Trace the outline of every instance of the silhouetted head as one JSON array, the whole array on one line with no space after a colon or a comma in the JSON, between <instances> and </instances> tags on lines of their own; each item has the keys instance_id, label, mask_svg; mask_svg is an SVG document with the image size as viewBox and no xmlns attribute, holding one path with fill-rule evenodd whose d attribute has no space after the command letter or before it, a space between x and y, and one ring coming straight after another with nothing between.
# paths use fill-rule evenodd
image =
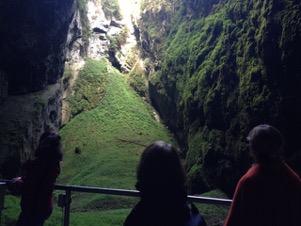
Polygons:
<instances>
[{"instance_id":1,"label":"silhouetted head","mask_svg":"<svg viewBox=\"0 0 301 226\"><path fill-rule=\"evenodd\" d=\"M61 161L62 159L61 142L61 138L57 133L50 131L44 132L41 136L38 148L37 149L35 155L38 159L43 159L51 161Z\"/></svg>"},{"instance_id":2,"label":"silhouetted head","mask_svg":"<svg viewBox=\"0 0 301 226\"><path fill-rule=\"evenodd\" d=\"M137 175L137 182L136 187L141 193L144 198L160 198L164 197L166 199L171 198L182 199L186 199L185 178L185 174L180 160L176 150L173 146L162 141L157 141L146 148L142 154L140 162L138 166Z\"/></svg>"},{"instance_id":3,"label":"silhouetted head","mask_svg":"<svg viewBox=\"0 0 301 226\"><path fill-rule=\"evenodd\" d=\"M275 128L269 125L263 124L265 125L259 125L253 128L250 132L247 138L249 142L249 145L252 156L254 157L257 162L262 163L266 163L280 160L281 156L281 152L283 145L283 139L281 133Z\"/></svg>"}]
</instances>

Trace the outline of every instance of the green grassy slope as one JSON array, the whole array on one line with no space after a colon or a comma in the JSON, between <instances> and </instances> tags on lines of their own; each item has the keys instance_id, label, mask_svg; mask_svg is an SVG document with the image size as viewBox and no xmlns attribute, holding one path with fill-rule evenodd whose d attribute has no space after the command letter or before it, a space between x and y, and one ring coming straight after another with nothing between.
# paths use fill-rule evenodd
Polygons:
<instances>
[{"instance_id":1,"label":"green grassy slope","mask_svg":"<svg viewBox=\"0 0 301 226\"><path fill-rule=\"evenodd\" d=\"M104 187L134 189L136 168L140 155L144 148L142 145L147 145L160 139L171 143L172 139L167 129L160 123L155 120L151 107L146 104L130 87L123 76L105 61L98 61L88 60L79 75L78 84L75 84L74 94L69 98L70 106L75 110L73 119L63 127L60 132L63 141L64 151L64 160L62 166L62 171L58 182L64 184L88 185ZM92 226L96 225L113 226L121 225L127 215L136 202L136 198L129 198L75 193L72 197L71 226ZM6 202L5 219L8 225L16 219L19 211L18 205L19 199L9 197ZM57 206L51 217L47 222L47 226L61 225L61 211Z\"/></svg>"},{"instance_id":2,"label":"green grassy slope","mask_svg":"<svg viewBox=\"0 0 301 226\"><path fill-rule=\"evenodd\" d=\"M65 153L63 171L60 181L75 184L80 184L104 186L110 186L122 188L133 188L135 178L135 170L138 159L143 147L136 144L147 145L158 139L171 141L171 138L166 128L155 120L149 107L127 84L122 75L114 69L108 67L107 74L107 81L104 97L96 108L90 111L86 111L78 115L61 130ZM76 153L75 148L80 149L80 153ZM104 62L93 62L99 64L104 64Z\"/></svg>"},{"instance_id":3,"label":"green grassy slope","mask_svg":"<svg viewBox=\"0 0 301 226\"><path fill-rule=\"evenodd\" d=\"M105 85L104 87L96 87L92 85L95 83L86 83L86 86L80 88L75 92L81 92L81 90L89 90L89 93L102 96L102 98L87 98L90 99L99 99L99 103L97 107L91 110L83 112L73 118L61 131L64 147L64 162L61 176L59 180L62 183L118 188L126 188L133 189L135 184L135 172L139 157L144 148L142 145L147 145L158 139L164 140L169 142L172 140L170 135L167 130L163 125L156 121L150 107L130 88L121 74L110 66L104 61L98 62L89 60L80 74L79 80L83 85L83 79L86 78L92 82L91 77L102 77ZM92 215L112 216L112 221L108 219L107 225L120 225L124 218L127 212L123 208L131 208L136 201L135 199L107 196L103 196L87 194L74 194L73 201L72 209L77 213L73 216L79 222L86 217L92 221L87 221L86 225L99 225L98 220L91 220ZM103 68L98 75L95 70L88 70L88 68ZM93 91L93 89L102 90L101 94Z\"/></svg>"}]
</instances>

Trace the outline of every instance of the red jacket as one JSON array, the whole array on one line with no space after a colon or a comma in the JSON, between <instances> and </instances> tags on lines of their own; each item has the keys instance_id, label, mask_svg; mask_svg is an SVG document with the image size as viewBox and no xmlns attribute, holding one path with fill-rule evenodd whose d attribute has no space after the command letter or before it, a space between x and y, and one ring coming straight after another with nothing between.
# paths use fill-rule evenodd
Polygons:
<instances>
[{"instance_id":1,"label":"red jacket","mask_svg":"<svg viewBox=\"0 0 301 226\"><path fill-rule=\"evenodd\" d=\"M26 163L24 167L24 174L22 177L23 182L22 191L21 207L22 211L31 214L36 215L49 216L52 210L52 194L54 186L56 179L60 172L59 162L50 163L44 160L34 160Z\"/></svg>"},{"instance_id":2,"label":"red jacket","mask_svg":"<svg viewBox=\"0 0 301 226\"><path fill-rule=\"evenodd\" d=\"M254 164L244 176L240 179L235 192L232 205L227 218L223 226L301 226L301 180L293 170L289 166L284 163L277 163L267 166L258 164Z\"/></svg>"}]
</instances>

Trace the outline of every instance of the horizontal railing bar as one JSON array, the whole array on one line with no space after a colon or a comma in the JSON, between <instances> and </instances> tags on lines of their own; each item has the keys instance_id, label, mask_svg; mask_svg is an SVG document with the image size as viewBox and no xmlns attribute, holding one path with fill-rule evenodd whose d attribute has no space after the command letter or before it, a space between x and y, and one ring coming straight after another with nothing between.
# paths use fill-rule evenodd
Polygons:
<instances>
[{"instance_id":1,"label":"horizontal railing bar","mask_svg":"<svg viewBox=\"0 0 301 226\"><path fill-rule=\"evenodd\" d=\"M215 198L202 196L188 196L188 200L192 202L200 203L205 204L210 204L219 205L230 206L232 202L232 200L230 199Z\"/></svg>"},{"instance_id":2,"label":"horizontal railing bar","mask_svg":"<svg viewBox=\"0 0 301 226\"><path fill-rule=\"evenodd\" d=\"M78 192L90 193L94 193L112 195L127 196L134 197L138 197L140 196L140 192L136 190L117 189L105 188L93 187L85 186L65 185L56 185L55 188L57 190L64 190L64 191L68 190ZM224 205L228 206L231 205L232 200L228 199L215 198L200 196L188 196L188 200L193 202L207 204Z\"/></svg>"},{"instance_id":3,"label":"horizontal railing bar","mask_svg":"<svg viewBox=\"0 0 301 226\"><path fill-rule=\"evenodd\" d=\"M108 188L104 188L87 186L67 185L55 185L55 190L68 191L86 193L93 193L111 195L125 196L134 197L138 197L140 196L140 192L136 190L116 189ZM188 200L197 203L209 204L230 206L232 201L231 199L214 198L210 197L198 196L188 196ZM9 180L0 180L0 182L4 182L5 183L9 182Z\"/></svg>"},{"instance_id":4,"label":"horizontal railing bar","mask_svg":"<svg viewBox=\"0 0 301 226\"><path fill-rule=\"evenodd\" d=\"M112 195L128 196L133 197L139 197L140 195L139 191L134 190L118 189L106 188L94 187L86 186L68 185L56 185L55 188L57 190L70 191L86 193L94 193Z\"/></svg>"},{"instance_id":5,"label":"horizontal railing bar","mask_svg":"<svg viewBox=\"0 0 301 226\"><path fill-rule=\"evenodd\" d=\"M11 180L4 179L0 179L0 183L4 183L5 184L11 182Z\"/></svg>"}]
</instances>

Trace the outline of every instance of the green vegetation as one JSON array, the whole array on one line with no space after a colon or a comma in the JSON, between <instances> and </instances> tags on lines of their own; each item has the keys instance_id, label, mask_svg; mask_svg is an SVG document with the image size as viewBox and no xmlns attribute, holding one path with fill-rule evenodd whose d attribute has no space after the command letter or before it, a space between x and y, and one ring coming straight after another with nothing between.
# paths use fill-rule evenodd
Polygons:
<instances>
[{"instance_id":1,"label":"green vegetation","mask_svg":"<svg viewBox=\"0 0 301 226\"><path fill-rule=\"evenodd\" d=\"M198 204L195 206L197 206L199 210L203 215L206 221L208 226L219 226L223 225L223 222L227 215L229 208L229 207L222 206L218 206L205 204ZM202 196L208 197L223 198L227 198L227 195L221 191L219 190L213 190L209 192L207 192L202 194Z\"/></svg>"},{"instance_id":2,"label":"green vegetation","mask_svg":"<svg viewBox=\"0 0 301 226\"><path fill-rule=\"evenodd\" d=\"M110 41L109 50L110 50L114 52L118 52L116 51L120 50L121 46L125 44L129 34L128 28L126 27L124 27L117 35L113 36L109 36L108 38Z\"/></svg>"},{"instance_id":3,"label":"green vegetation","mask_svg":"<svg viewBox=\"0 0 301 226\"><path fill-rule=\"evenodd\" d=\"M124 208L116 209L109 209L100 211L99 209L94 209L92 208L86 211L77 211L73 209L71 212L71 226L83 226L81 225L94 226L98 225L105 226L119 226L123 224L124 220L129 213L132 208L122 209ZM228 211L228 207L210 205L206 204L196 204L199 210L203 215L208 225L213 226L222 225L222 222L225 218ZM6 196L5 203L5 208L3 212L3 225L8 226L14 226L20 212L19 204L20 200L18 197ZM50 218L46 221L45 226L61 225L63 213L59 207L54 206L54 210ZM218 190L214 190L203 194L201 196L222 198L226 198L225 194Z\"/></svg>"},{"instance_id":4,"label":"green vegetation","mask_svg":"<svg viewBox=\"0 0 301 226\"><path fill-rule=\"evenodd\" d=\"M60 179L61 183L99 186L103 187L124 188L128 188L133 189L135 184L135 173L140 154L144 147L140 145L147 145L158 139L165 140L170 142L171 138L166 128L155 120L149 107L128 85L123 76L104 61L97 62L89 60L86 65L80 73L80 78L76 82L81 84L81 88L75 90L75 95L81 95L82 90L87 90L84 86L85 83L91 92L84 91L91 94L90 99L96 100L99 95L92 90L104 90L104 95L102 99L99 99L94 109L86 109L81 113L73 118L61 131L65 150L64 165ZM72 207L74 214L74 218L80 222L87 217L99 214L105 216L103 223L109 225L120 225L126 214L136 201L135 199L117 197L82 194L74 194ZM91 88L90 84L91 78L104 81ZM72 105L77 109L81 104L80 102L77 106ZM91 226L93 221L91 217ZM111 224L109 219L113 220ZM97 69L98 73L94 73Z\"/></svg>"},{"instance_id":5,"label":"green vegetation","mask_svg":"<svg viewBox=\"0 0 301 226\"><path fill-rule=\"evenodd\" d=\"M14 226L19 215L20 210L19 206L20 200L18 197L10 196L6 196L5 199L4 207L4 211L2 212L3 216L2 214L3 225L8 226Z\"/></svg>"},{"instance_id":6,"label":"green vegetation","mask_svg":"<svg viewBox=\"0 0 301 226\"><path fill-rule=\"evenodd\" d=\"M284 87L297 86L285 79L283 75L292 76L298 76L298 64L292 59L300 55L300 45L297 37L300 37L301 18L295 13L300 11L300 4L293 1L285 1L281 3L272 0L264 1L257 0L253 1L219 1L215 0L205 1L184 1L180 2L167 0L161 7L147 9L142 16L141 27L144 55L152 60L157 70L150 78L150 97L163 119L182 140L183 146L187 153L187 169L189 173L190 190L198 192L218 187L231 194L238 179L248 166L249 160L245 137L252 126L261 123L269 123L285 128L286 115L280 110L284 106L295 107L289 103L282 105L282 95L300 97L296 91L287 91ZM283 53L287 53L291 56L289 61L283 61ZM291 68L289 73L281 67L283 63ZM295 114L290 114L295 121L301 121ZM173 8L178 9L174 14L169 6L173 2ZM156 0L152 4L159 4L163 0ZM296 142L293 150L300 150ZM280 43L284 40L289 44L285 46ZM293 50L288 53L285 47ZM289 23L293 28L287 29ZM275 69L276 63L280 66ZM292 42L297 48L293 48Z\"/></svg>"},{"instance_id":7,"label":"green vegetation","mask_svg":"<svg viewBox=\"0 0 301 226\"><path fill-rule=\"evenodd\" d=\"M134 188L135 180L135 169L143 147L157 139L172 140L165 127L155 120L149 106L129 87L131 86L143 97L149 87L151 99L163 119L177 136L186 155L189 190L194 193L201 193L212 189L219 188L228 194L232 193L237 180L250 163L245 138L250 128L258 123L268 123L276 125L284 131L291 151L288 155L300 169L297 159L301 156L298 142L301 109L299 88L301 87L300 72L301 47L300 42L301 21L300 4L292 0L281 1L269 0L240 1L196 0L145 0L142 7L144 11L140 23L143 56L147 58L148 71L156 71L150 75L150 85L146 88L140 68L134 68L130 75L127 84L124 76L112 68L104 60L100 62L89 60L81 72L73 94L69 99L74 118L61 131L65 149L65 160L60 182L64 183L122 188ZM74 194L72 206L72 225L121 225L130 208L134 205L136 199L86 194ZM225 216L227 208L204 205L198 205L210 225L220 225ZM102 1L107 18L120 17L117 1ZM8 198L5 220L9 222L17 212L18 199ZM121 46L127 36L126 31L112 39L110 48L115 50ZM60 212L56 210L47 225L57 225L60 218ZM217 197L226 197L220 190L213 190L205 195ZM82 15L86 13L85 4L86 0L79 0L79 7ZM43 102L37 101L37 109L43 107ZM87 20L82 16L84 26L88 28Z\"/></svg>"},{"instance_id":8,"label":"green vegetation","mask_svg":"<svg viewBox=\"0 0 301 226\"><path fill-rule=\"evenodd\" d=\"M73 89L73 94L66 100L70 103L71 113L72 117L84 111L90 110L96 107L101 101L105 94L105 88L107 84L107 63L103 61L99 62L87 59L86 63L84 67L80 72L76 83Z\"/></svg>"},{"instance_id":9,"label":"green vegetation","mask_svg":"<svg viewBox=\"0 0 301 226\"><path fill-rule=\"evenodd\" d=\"M148 92L147 88L147 80L146 78L144 69L141 66L138 61L137 61L133 68L130 72L129 74L128 81L131 87L142 97L146 97Z\"/></svg>"},{"instance_id":10,"label":"green vegetation","mask_svg":"<svg viewBox=\"0 0 301 226\"><path fill-rule=\"evenodd\" d=\"M241 146L241 140L246 135L243 133L234 139L225 140L225 130L237 127L237 118L244 104L253 109L259 103L252 100L238 102L238 97L246 90L255 90L251 93L248 93L248 97L262 95L257 83L249 83L251 75L256 73L260 80L264 81L264 68L258 59L258 55L251 53L257 50L254 44L254 34L250 30L254 29L249 20L238 20L231 18L232 3L228 3L226 8L223 4L218 7L207 16L194 16L188 20L180 14L171 19L169 35L160 38L164 41L158 54L163 60L160 65L161 69L157 73L157 79L150 82L157 87L160 98L155 98L159 107L163 106L165 118L178 117L171 121L176 121L174 127L181 132L184 130L188 142L187 163L189 173L194 179L190 179L192 189L198 187L199 191L216 186L216 180L222 183L217 184L227 191L231 190L228 184L234 184L239 174L235 176L234 170L225 171L225 167L231 167L233 157L232 150L240 145L239 151L244 150L246 146ZM172 107L164 108L167 104L159 100L167 100ZM194 10L188 8L194 6L187 4L187 10ZM265 17L260 19L261 23L265 23ZM173 114L176 108L179 114ZM228 178L224 185L224 178ZM270 92L267 87L265 92ZM175 87L174 91L169 87ZM198 178L200 175L204 179ZM260 102L265 101L261 98Z\"/></svg>"},{"instance_id":11,"label":"green vegetation","mask_svg":"<svg viewBox=\"0 0 301 226\"><path fill-rule=\"evenodd\" d=\"M106 78L106 82L97 88L97 90L105 89L105 94L94 109L85 109L84 112L77 116L60 131L63 138L66 155L64 165L65 171L61 179L70 183L81 184L84 182L90 184L100 184L103 186L115 186L127 188L134 185L134 181L127 181L129 176L134 176L135 172L135 166L142 147L133 143L137 143L143 145L147 145L157 139L161 139L170 141L167 131L160 123L156 122L145 102L141 100L137 94L127 85L124 78L114 69L108 66L104 61L98 62L94 61L90 61L79 75L85 77L80 77L77 83L86 84L83 80L91 78L95 65L103 72L98 74L99 78ZM99 177L93 175L94 170L103 165L104 169L100 170L96 170L96 175L100 173ZM106 158L113 159L121 165L106 161ZM77 146L81 151L80 155L73 152ZM91 92L91 99L98 97L97 93ZM90 167L86 167L86 162L92 162ZM81 93L81 89L75 90L75 97L77 92ZM78 167L70 167L76 163ZM131 169L130 173L123 169ZM83 171L80 166L85 166ZM126 176L120 178L120 174ZM114 179L113 173L116 177Z\"/></svg>"},{"instance_id":12,"label":"green vegetation","mask_svg":"<svg viewBox=\"0 0 301 226\"><path fill-rule=\"evenodd\" d=\"M143 12L146 12L141 15L141 18L139 26L142 31L142 38L150 44L152 54L149 55L153 55L152 53L158 54L157 61L161 57L165 50L161 48L161 38L167 35L171 27L171 23L176 10L175 6L179 4L179 0L154 0L156 1L148 0L143 0L141 7Z\"/></svg>"},{"instance_id":13,"label":"green vegetation","mask_svg":"<svg viewBox=\"0 0 301 226\"><path fill-rule=\"evenodd\" d=\"M91 209L88 211L77 212L72 210L70 217L71 222L70 225L73 226L80 226L84 225L91 226L101 225L106 226L119 226L123 224L124 220L129 213L131 209L116 209L100 211L96 209ZM20 198L12 196L6 196L5 201L4 211L2 213L2 219L3 225L8 226L15 226L17 220L20 212ZM45 222L45 226L62 225L63 214L62 209L55 204L52 214L49 219Z\"/></svg>"},{"instance_id":14,"label":"green vegetation","mask_svg":"<svg viewBox=\"0 0 301 226\"><path fill-rule=\"evenodd\" d=\"M157 12L163 9L168 11L172 11L175 10L176 5L180 3L180 1L178 0L143 0L141 6L141 10L144 11L150 11Z\"/></svg>"},{"instance_id":15,"label":"green vegetation","mask_svg":"<svg viewBox=\"0 0 301 226\"><path fill-rule=\"evenodd\" d=\"M121 20L122 18L122 17L120 13L119 5L118 0L102 0L101 2L103 10L105 14L106 18L111 19L116 18L117 20Z\"/></svg>"}]
</instances>

